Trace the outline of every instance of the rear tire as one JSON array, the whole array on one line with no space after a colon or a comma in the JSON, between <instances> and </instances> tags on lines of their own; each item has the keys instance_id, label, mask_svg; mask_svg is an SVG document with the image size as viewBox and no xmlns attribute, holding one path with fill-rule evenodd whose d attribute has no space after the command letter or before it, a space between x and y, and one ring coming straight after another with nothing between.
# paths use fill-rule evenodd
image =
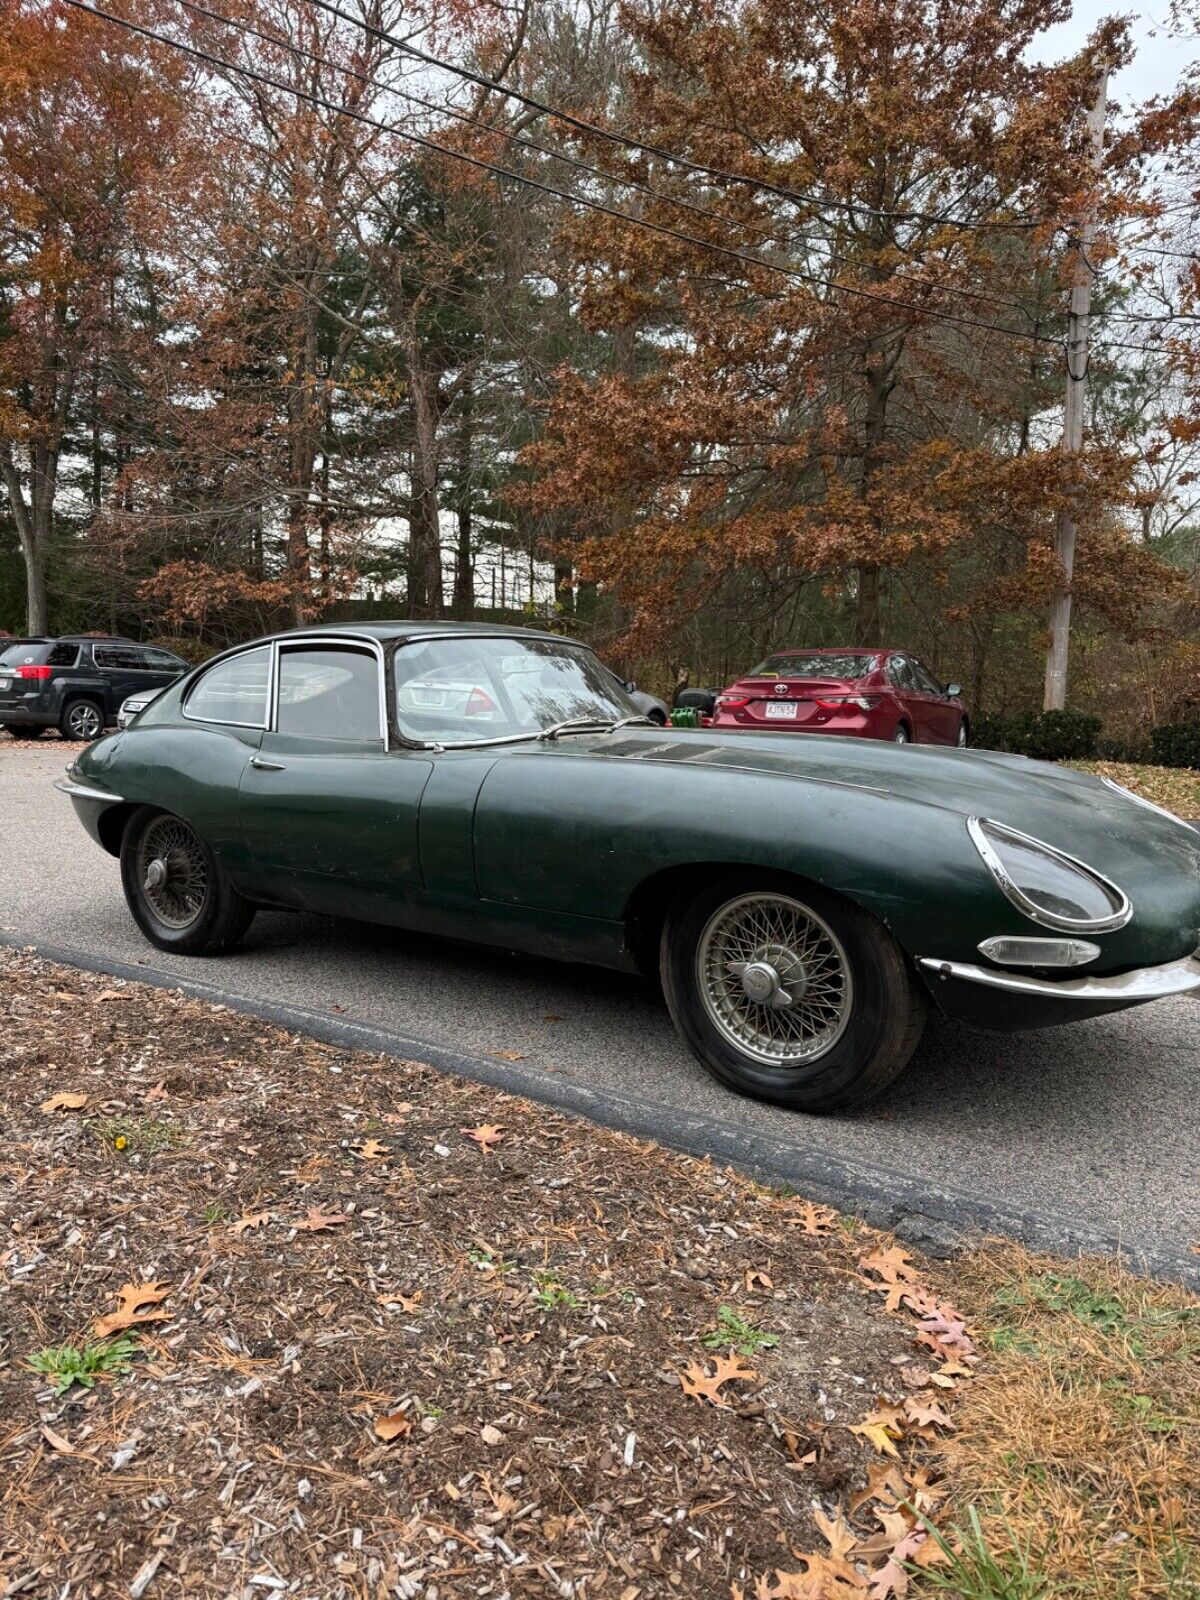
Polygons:
<instances>
[{"instance_id":1,"label":"rear tire","mask_svg":"<svg viewBox=\"0 0 1200 1600\"><path fill-rule=\"evenodd\" d=\"M911 736L907 728L904 724L899 724L895 730L892 737L892 742L896 744L906 744L911 742Z\"/></svg>"},{"instance_id":2,"label":"rear tire","mask_svg":"<svg viewBox=\"0 0 1200 1600\"><path fill-rule=\"evenodd\" d=\"M901 950L884 928L861 908L813 886L797 884L781 875L741 873L722 877L671 908L661 941L661 981L672 1020L697 1059L716 1079L737 1092L797 1110L832 1112L867 1100L881 1092L907 1065L922 1034L927 1008ZM780 989L786 991L791 1004L780 1004Z\"/></svg>"},{"instance_id":3,"label":"rear tire","mask_svg":"<svg viewBox=\"0 0 1200 1600\"><path fill-rule=\"evenodd\" d=\"M100 736L104 728L104 713L100 704L94 700L86 698L76 698L67 702L60 717L59 730L63 739L72 742L89 742Z\"/></svg>"},{"instance_id":4,"label":"rear tire","mask_svg":"<svg viewBox=\"0 0 1200 1600\"><path fill-rule=\"evenodd\" d=\"M0 724L15 740L34 740L40 737L43 731L42 727L38 726L11 724Z\"/></svg>"},{"instance_id":5,"label":"rear tire","mask_svg":"<svg viewBox=\"0 0 1200 1600\"><path fill-rule=\"evenodd\" d=\"M144 806L131 815L124 831L120 855L123 887L129 909L146 939L162 950L185 955L217 954L230 948L246 933L257 907L239 892L208 845L190 825L172 814Z\"/></svg>"}]
</instances>

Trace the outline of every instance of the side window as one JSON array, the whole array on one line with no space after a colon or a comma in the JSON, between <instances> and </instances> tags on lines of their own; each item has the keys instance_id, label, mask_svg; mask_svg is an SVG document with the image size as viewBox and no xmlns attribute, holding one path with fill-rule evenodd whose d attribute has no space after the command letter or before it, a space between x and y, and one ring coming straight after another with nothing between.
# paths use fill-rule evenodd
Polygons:
<instances>
[{"instance_id":1,"label":"side window","mask_svg":"<svg viewBox=\"0 0 1200 1600\"><path fill-rule=\"evenodd\" d=\"M75 666L79 658L80 651L77 645L60 642L52 646L46 658L46 664L55 667L71 667Z\"/></svg>"},{"instance_id":2,"label":"side window","mask_svg":"<svg viewBox=\"0 0 1200 1600\"><path fill-rule=\"evenodd\" d=\"M182 672L185 664L178 658L163 650L148 648L141 652L145 668L159 673L170 672Z\"/></svg>"},{"instance_id":3,"label":"side window","mask_svg":"<svg viewBox=\"0 0 1200 1600\"><path fill-rule=\"evenodd\" d=\"M945 692L943 687L929 671L919 662L913 662L918 686L922 692L941 697Z\"/></svg>"},{"instance_id":4,"label":"side window","mask_svg":"<svg viewBox=\"0 0 1200 1600\"><path fill-rule=\"evenodd\" d=\"M265 728L267 720L267 702L270 662L270 646L260 646L223 661L208 670L191 688L183 708L185 716L191 719Z\"/></svg>"},{"instance_id":5,"label":"side window","mask_svg":"<svg viewBox=\"0 0 1200 1600\"><path fill-rule=\"evenodd\" d=\"M902 690L913 692L917 690L917 685L911 664L905 657L892 657L889 662L889 675L893 683Z\"/></svg>"},{"instance_id":6,"label":"side window","mask_svg":"<svg viewBox=\"0 0 1200 1600\"><path fill-rule=\"evenodd\" d=\"M382 741L380 698L379 660L373 653L334 645L282 649L279 660L275 732L332 740Z\"/></svg>"},{"instance_id":7,"label":"side window","mask_svg":"<svg viewBox=\"0 0 1200 1600\"><path fill-rule=\"evenodd\" d=\"M93 649L93 658L97 667L127 671L140 669L142 665L142 652L133 646L96 645Z\"/></svg>"}]
</instances>

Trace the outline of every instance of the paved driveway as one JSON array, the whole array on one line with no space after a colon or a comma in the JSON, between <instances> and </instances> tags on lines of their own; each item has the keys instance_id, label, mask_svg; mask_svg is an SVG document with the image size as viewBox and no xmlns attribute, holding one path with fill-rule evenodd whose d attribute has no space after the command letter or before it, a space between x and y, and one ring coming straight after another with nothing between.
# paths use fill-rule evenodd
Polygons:
<instances>
[{"instance_id":1,"label":"paved driveway","mask_svg":"<svg viewBox=\"0 0 1200 1600\"><path fill-rule=\"evenodd\" d=\"M937 1242L954 1223L996 1225L1065 1245L1090 1239L1121 1240L1161 1269L1182 1275L1198 1268L1189 1246L1200 1240L1200 1003L1180 999L1059 1030L1003 1037L935 1023L910 1069L884 1098L855 1114L816 1119L737 1099L706 1077L679 1044L653 987L637 980L311 917L260 914L242 950L223 959L191 961L168 957L144 944L123 907L117 863L92 844L51 782L68 756L60 742L46 740L35 746L0 748L0 929L6 934L213 984L245 1000L292 1003L330 1020L355 1020L409 1036L469 1071L481 1060L493 1074L505 1070L495 1052L519 1053L516 1085L577 1106L594 1090L597 1116L785 1174L800 1187Z\"/></svg>"}]
</instances>

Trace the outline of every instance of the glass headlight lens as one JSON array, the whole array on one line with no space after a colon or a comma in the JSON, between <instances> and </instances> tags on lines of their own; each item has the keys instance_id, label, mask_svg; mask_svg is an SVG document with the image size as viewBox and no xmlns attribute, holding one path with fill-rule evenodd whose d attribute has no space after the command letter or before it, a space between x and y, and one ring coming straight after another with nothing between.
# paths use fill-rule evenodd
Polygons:
<instances>
[{"instance_id":1,"label":"glass headlight lens","mask_svg":"<svg viewBox=\"0 0 1200 1600\"><path fill-rule=\"evenodd\" d=\"M1125 925L1133 910L1124 892L1088 866L1042 842L988 819L970 818L967 825L973 841L1002 891L1026 916L1049 927L1071 931L1112 929Z\"/></svg>"}]
</instances>

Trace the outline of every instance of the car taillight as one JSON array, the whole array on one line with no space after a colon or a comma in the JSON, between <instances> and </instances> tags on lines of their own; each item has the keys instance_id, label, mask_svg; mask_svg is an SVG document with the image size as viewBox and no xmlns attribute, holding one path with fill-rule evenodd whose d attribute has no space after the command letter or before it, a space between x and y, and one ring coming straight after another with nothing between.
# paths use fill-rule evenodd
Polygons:
<instances>
[{"instance_id":1,"label":"car taillight","mask_svg":"<svg viewBox=\"0 0 1200 1600\"><path fill-rule=\"evenodd\" d=\"M743 707L749 704L749 697L745 696L719 696L715 703L717 707Z\"/></svg>"},{"instance_id":2,"label":"car taillight","mask_svg":"<svg viewBox=\"0 0 1200 1600\"><path fill-rule=\"evenodd\" d=\"M480 687L474 687L465 706L464 715L469 717L491 715L496 709L494 702Z\"/></svg>"},{"instance_id":3,"label":"car taillight","mask_svg":"<svg viewBox=\"0 0 1200 1600\"><path fill-rule=\"evenodd\" d=\"M876 697L864 696L828 696L816 699L817 707L828 710L839 710L846 706L854 706L866 711L872 710L877 703Z\"/></svg>"},{"instance_id":4,"label":"car taillight","mask_svg":"<svg viewBox=\"0 0 1200 1600\"><path fill-rule=\"evenodd\" d=\"M52 668L47 665L38 666L24 665L16 668L16 676L21 679L48 680L52 675Z\"/></svg>"}]
</instances>

